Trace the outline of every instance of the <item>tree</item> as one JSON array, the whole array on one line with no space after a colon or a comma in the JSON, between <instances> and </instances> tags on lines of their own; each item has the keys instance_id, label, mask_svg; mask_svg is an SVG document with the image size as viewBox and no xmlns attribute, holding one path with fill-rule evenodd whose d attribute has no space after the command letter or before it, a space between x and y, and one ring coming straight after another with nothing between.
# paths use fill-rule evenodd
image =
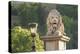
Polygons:
<instances>
[{"instance_id":1,"label":"tree","mask_svg":"<svg viewBox=\"0 0 80 54\"><path fill-rule=\"evenodd\" d=\"M65 15L72 18L76 20L78 19L78 13L77 9L78 11L78 6L76 5L63 5L59 4L61 5L57 5L57 8L62 15Z\"/></svg>"},{"instance_id":2,"label":"tree","mask_svg":"<svg viewBox=\"0 0 80 54\"><path fill-rule=\"evenodd\" d=\"M70 40L68 44L67 45L67 49L77 49L78 47L78 26L77 21L73 20L74 19L67 16L63 16L63 22L65 27L65 31L68 37L69 35L70 39Z\"/></svg>"},{"instance_id":3,"label":"tree","mask_svg":"<svg viewBox=\"0 0 80 54\"><path fill-rule=\"evenodd\" d=\"M26 25L30 22L38 22L39 21L38 17L39 19L38 10L38 5L40 5L36 3L32 3L26 4L27 3L23 3L21 4L17 7L18 11L18 16L19 16L21 20L20 19L22 26L25 26L26 23Z\"/></svg>"},{"instance_id":4,"label":"tree","mask_svg":"<svg viewBox=\"0 0 80 54\"><path fill-rule=\"evenodd\" d=\"M20 26L18 26L14 27L11 31L11 41L12 45L11 43L12 52L31 52L32 48L32 39L30 30L21 28ZM42 40L40 40L39 36L38 32L35 38L35 43L36 51L44 51L44 49L42 48L44 48Z\"/></svg>"}]
</instances>

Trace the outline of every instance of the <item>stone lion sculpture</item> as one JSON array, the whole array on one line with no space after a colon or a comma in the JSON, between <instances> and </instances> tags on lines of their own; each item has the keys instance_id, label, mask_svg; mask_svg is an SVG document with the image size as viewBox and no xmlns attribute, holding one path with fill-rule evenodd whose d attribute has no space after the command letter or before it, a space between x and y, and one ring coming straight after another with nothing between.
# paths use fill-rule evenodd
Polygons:
<instances>
[{"instance_id":1,"label":"stone lion sculpture","mask_svg":"<svg viewBox=\"0 0 80 54\"><path fill-rule=\"evenodd\" d=\"M62 18L59 12L55 9L54 9L50 11L47 19L47 28L48 30L47 35L64 35L65 34L64 31L64 26L62 22Z\"/></svg>"}]
</instances>

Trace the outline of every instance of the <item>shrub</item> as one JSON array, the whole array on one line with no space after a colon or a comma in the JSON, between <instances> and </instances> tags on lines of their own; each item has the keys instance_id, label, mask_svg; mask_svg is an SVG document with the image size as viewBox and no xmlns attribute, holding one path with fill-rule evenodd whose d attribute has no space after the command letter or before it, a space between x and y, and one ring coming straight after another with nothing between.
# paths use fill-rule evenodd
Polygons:
<instances>
[{"instance_id":1,"label":"shrub","mask_svg":"<svg viewBox=\"0 0 80 54\"><path fill-rule=\"evenodd\" d=\"M31 33L29 29L24 29L19 26L17 26L12 29L11 30L11 41L12 45L11 43L12 52L31 52L32 48L32 40ZM37 32L35 39L35 47L36 51L44 51L43 46L43 42L44 41L40 40L39 35Z\"/></svg>"}]
</instances>

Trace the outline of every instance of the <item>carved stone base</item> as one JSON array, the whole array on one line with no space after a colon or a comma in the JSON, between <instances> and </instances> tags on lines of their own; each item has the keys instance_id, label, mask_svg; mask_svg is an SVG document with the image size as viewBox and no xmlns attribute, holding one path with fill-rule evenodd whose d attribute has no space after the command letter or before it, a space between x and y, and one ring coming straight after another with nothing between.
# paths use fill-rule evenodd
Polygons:
<instances>
[{"instance_id":1,"label":"carved stone base","mask_svg":"<svg viewBox=\"0 0 80 54\"><path fill-rule=\"evenodd\" d=\"M66 42L67 42L71 39L69 37L65 36L42 36L41 38L44 42L45 49L46 51L59 50L65 50L66 48Z\"/></svg>"}]
</instances>

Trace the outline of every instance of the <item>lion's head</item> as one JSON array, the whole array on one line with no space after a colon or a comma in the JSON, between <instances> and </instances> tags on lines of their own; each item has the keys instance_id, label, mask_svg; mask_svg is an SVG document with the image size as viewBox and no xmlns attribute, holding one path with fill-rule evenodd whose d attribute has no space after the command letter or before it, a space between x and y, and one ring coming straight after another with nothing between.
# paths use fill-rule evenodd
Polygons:
<instances>
[{"instance_id":1,"label":"lion's head","mask_svg":"<svg viewBox=\"0 0 80 54\"><path fill-rule=\"evenodd\" d=\"M57 31L59 30L60 32L64 32L64 25L63 25L61 16L59 12L55 9L54 9L50 11L47 19L47 23L48 33L46 33L52 35L53 34Z\"/></svg>"}]
</instances>

